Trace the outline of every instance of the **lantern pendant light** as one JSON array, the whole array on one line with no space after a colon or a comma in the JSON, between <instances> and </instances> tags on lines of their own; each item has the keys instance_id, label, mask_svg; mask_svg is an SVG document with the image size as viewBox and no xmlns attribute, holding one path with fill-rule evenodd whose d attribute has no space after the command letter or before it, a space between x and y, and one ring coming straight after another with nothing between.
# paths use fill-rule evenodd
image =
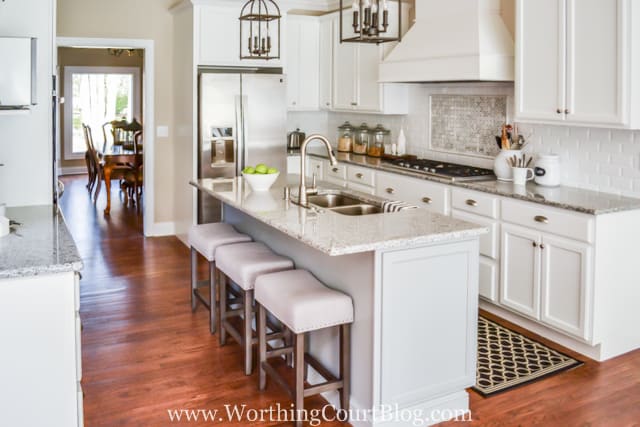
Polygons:
<instances>
[{"instance_id":1,"label":"lantern pendant light","mask_svg":"<svg viewBox=\"0 0 640 427\"><path fill-rule=\"evenodd\" d=\"M248 0L242 8L239 19L240 23L240 60L251 59L269 60L280 58L280 24L282 16L279 8L274 0ZM276 35L278 41L274 44L272 35Z\"/></svg>"},{"instance_id":2,"label":"lantern pendant light","mask_svg":"<svg viewBox=\"0 0 640 427\"><path fill-rule=\"evenodd\" d=\"M371 43L379 44L389 42L397 42L401 41L402 33L402 5L401 0L396 0L398 17L396 36L388 36L390 24L389 4L394 0L353 0L351 5L353 35L344 34L343 19L343 13L340 13L340 42ZM340 10L343 10L343 0L340 0Z\"/></svg>"}]
</instances>

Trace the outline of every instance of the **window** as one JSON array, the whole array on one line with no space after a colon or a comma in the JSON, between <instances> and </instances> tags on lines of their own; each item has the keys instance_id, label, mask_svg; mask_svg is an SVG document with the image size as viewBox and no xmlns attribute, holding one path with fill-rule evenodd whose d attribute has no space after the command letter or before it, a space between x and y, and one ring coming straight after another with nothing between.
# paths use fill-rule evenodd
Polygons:
<instances>
[{"instance_id":1,"label":"window","mask_svg":"<svg viewBox=\"0 0 640 427\"><path fill-rule=\"evenodd\" d=\"M91 127L94 142L99 150L106 144L110 144L110 134L105 142L102 127L105 123L118 119L124 119L130 122L134 117L141 121L140 112L140 80L138 68L120 67L64 67L65 84L64 127L64 141L65 145L64 156L66 160L83 158L86 148L82 126L83 122Z\"/></svg>"}]
</instances>

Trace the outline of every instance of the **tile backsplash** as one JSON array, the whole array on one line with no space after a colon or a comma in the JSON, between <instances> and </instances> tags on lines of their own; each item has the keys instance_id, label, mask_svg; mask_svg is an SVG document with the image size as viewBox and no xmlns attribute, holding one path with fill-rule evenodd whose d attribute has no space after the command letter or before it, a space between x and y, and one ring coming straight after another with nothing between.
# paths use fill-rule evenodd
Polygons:
<instances>
[{"instance_id":1,"label":"tile backsplash","mask_svg":"<svg viewBox=\"0 0 640 427\"><path fill-rule=\"evenodd\" d=\"M493 168L493 157L497 151L494 136L498 134L505 117L511 122L513 106L513 86L502 84L478 84L454 86L420 84L413 85L410 94L410 114L403 116L393 116L331 112L289 113L289 130L298 126L308 132L320 132L335 140L338 132L337 127L347 120L356 126L366 121L371 127L381 123L391 130L391 140L397 139L400 129L404 129L407 139L408 152L418 156L488 168ZM528 144L526 151L532 154L553 153L560 155L562 163L564 185L594 190L640 198L640 131L633 131L557 125L519 124L520 133L527 137Z\"/></svg>"},{"instance_id":2,"label":"tile backsplash","mask_svg":"<svg viewBox=\"0 0 640 427\"><path fill-rule=\"evenodd\" d=\"M430 146L432 150L463 154L495 157L499 151L494 138L498 131L507 120L507 96L475 95L431 95L431 125Z\"/></svg>"}]
</instances>

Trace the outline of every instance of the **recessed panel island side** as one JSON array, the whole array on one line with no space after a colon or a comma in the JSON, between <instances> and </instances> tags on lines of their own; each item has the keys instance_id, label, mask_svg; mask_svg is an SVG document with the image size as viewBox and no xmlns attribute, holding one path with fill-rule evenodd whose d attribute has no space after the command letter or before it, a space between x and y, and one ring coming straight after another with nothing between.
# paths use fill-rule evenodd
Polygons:
<instances>
[{"instance_id":1,"label":"recessed panel island side","mask_svg":"<svg viewBox=\"0 0 640 427\"><path fill-rule=\"evenodd\" d=\"M439 422L469 409L466 388L475 384L479 257L479 237L489 230L483 227L419 209L361 215L344 215L339 209L317 206L303 207L283 198L285 177L266 192L253 192L242 177L228 179L205 179L191 182L197 189L222 202L225 222L294 261L296 268L308 270L328 287L344 292L353 298L355 315L351 339L351 411L359 416L351 420L352 425L373 426L407 425L402 417L409 412L426 421L434 412L443 415ZM339 365L337 332L329 329L311 333L308 351L337 374ZM365 204L379 208L385 200L320 182L320 195L332 194L355 198ZM330 393L324 397L338 407L338 396ZM311 371L308 382L313 383L318 379Z\"/></svg>"}]
</instances>

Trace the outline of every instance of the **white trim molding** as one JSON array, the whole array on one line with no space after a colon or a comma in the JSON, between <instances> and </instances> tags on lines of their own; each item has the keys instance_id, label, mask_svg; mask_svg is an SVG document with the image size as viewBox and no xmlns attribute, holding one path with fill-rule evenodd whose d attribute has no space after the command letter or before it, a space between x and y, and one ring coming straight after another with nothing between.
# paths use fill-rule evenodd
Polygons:
<instances>
[{"instance_id":1,"label":"white trim molding","mask_svg":"<svg viewBox=\"0 0 640 427\"><path fill-rule=\"evenodd\" d=\"M145 199L144 220L144 236L158 235L155 230L166 230L172 228L155 223L155 172L154 168L155 162L155 46L154 40L146 39L89 38L81 37L58 37L56 41L57 47L76 47L131 48L144 50L144 63L142 83L143 89L142 109L144 140L145 145L144 162Z\"/></svg>"}]
</instances>

